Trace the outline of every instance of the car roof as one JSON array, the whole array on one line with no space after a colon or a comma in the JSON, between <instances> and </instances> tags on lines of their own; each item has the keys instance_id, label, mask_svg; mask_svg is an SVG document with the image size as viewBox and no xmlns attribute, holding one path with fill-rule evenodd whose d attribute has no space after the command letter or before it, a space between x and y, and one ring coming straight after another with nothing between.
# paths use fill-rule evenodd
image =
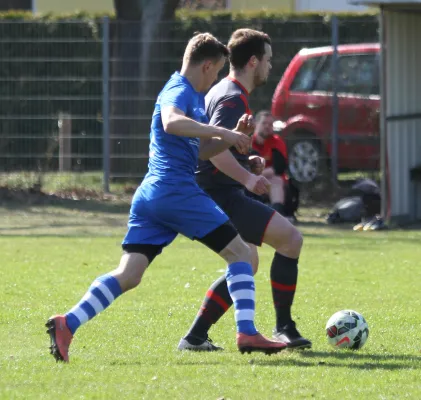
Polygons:
<instances>
[{"instance_id":1,"label":"car roof","mask_svg":"<svg viewBox=\"0 0 421 400\"><path fill-rule=\"evenodd\" d=\"M380 43L364 43L362 44L354 44L338 45L338 53L348 53L369 52L374 52L380 50ZM308 48L304 48L300 50L298 54L305 57L308 56L320 55L331 54L333 53L333 46L323 46L325 47Z\"/></svg>"}]
</instances>

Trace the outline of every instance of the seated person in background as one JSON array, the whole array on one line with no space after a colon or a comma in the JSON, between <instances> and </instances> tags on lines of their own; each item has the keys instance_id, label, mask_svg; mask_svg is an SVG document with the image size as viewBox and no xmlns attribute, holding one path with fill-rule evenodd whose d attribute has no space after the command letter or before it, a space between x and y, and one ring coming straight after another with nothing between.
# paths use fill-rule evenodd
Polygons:
<instances>
[{"instance_id":1,"label":"seated person in background","mask_svg":"<svg viewBox=\"0 0 421 400\"><path fill-rule=\"evenodd\" d=\"M269 195L269 200L273 208L281 214L287 217L295 218L294 213L298 207L298 191L290 182L286 173L288 168L287 147L283 139L273 133L273 117L269 111L260 111L256 116L256 129L252 139L252 147L254 153L264 158L266 162L265 168L261 174L270 181L271 185Z\"/></svg>"}]
</instances>

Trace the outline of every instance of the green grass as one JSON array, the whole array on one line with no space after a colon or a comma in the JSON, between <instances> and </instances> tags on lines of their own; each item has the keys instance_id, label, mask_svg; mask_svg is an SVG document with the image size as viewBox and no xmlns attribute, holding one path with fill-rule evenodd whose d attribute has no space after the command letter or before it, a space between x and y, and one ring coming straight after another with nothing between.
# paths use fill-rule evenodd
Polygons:
<instances>
[{"instance_id":1,"label":"green grass","mask_svg":"<svg viewBox=\"0 0 421 400\"><path fill-rule=\"evenodd\" d=\"M0 399L222 399L421 399L420 290L421 231L403 231L356 233L349 230L328 228L309 222L302 227L305 237L304 251L300 260L300 276L294 311L299 328L314 344L312 351L281 354L269 357L262 355L241 355L236 349L232 309L212 330L212 339L226 349L223 353L209 354L181 353L176 350L177 343L188 328L210 283L222 273L225 264L208 250L183 238L179 239L160 256L147 272L140 287L119 299L112 307L79 330L71 347L71 364L56 364L47 349L49 344L44 325L46 319L53 313L63 313L79 300L94 278L114 268L120 257L120 242L125 230L127 209L91 209L79 204L73 207L65 206L0 208L0 297ZM370 336L364 348L357 352L335 351L328 346L324 332L325 323L334 312L346 308L356 309L366 317L370 328ZM266 247L261 250L261 267L256 279L257 297L257 326L263 333L270 334L274 321L269 282L269 267L273 251Z\"/></svg>"},{"instance_id":2,"label":"green grass","mask_svg":"<svg viewBox=\"0 0 421 400\"><path fill-rule=\"evenodd\" d=\"M48 193L82 189L102 192L104 187L103 182L103 176L102 172L97 172L93 171L84 173L70 172L59 173L55 172L38 174L34 172L17 172L0 174L0 186L6 186L10 188L16 188L25 189L30 188L39 183L41 177L42 186L43 190ZM119 194L124 193L125 189L128 185L124 183L112 182L110 185L110 191Z\"/></svg>"},{"instance_id":3,"label":"green grass","mask_svg":"<svg viewBox=\"0 0 421 400\"><path fill-rule=\"evenodd\" d=\"M54 172L41 174L43 190L48 193L64 191L77 190L81 189L102 192L104 187L103 182L103 173L98 171L80 173L74 172L66 172L62 173ZM39 182L40 174L33 172L0 173L0 186L6 186L10 188L17 188L24 189L31 188ZM380 179L380 173L373 171L355 171L351 172L338 174L338 179L339 183L346 181L355 180L363 178ZM110 192L117 194L124 194L127 188L133 188L139 180L134 180L130 183L114 182L110 182Z\"/></svg>"}]
</instances>

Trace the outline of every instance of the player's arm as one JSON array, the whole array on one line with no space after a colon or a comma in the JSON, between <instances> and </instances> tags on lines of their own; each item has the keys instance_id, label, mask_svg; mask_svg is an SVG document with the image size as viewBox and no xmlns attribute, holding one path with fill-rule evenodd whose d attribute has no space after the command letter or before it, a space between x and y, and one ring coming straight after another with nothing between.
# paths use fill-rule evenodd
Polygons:
<instances>
[{"instance_id":1,"label":"player's arm","mask_svg":"<svg viewBox=\"0 0 421 400\"><path fill-rule=\"evenodd\" d=\"M230 135L229 130L221 127L215 127L200 123L186 116L184 111L173 106L168 106L161 110L161 115L163 127L166 132L177 136L194 137L202 139L206 139L216 137L220 139Z\"/></svg>"},{"instance_id":2,"label":"player's arm","mask_svg":"<svg viewBox=\"0 0 421 400\"><path fill-rule=\"evenodd\" d=\"M250 138L239 131L229 130L221 127L211 126L197 122L192 119L187 117L183 111L173 106L167 106L161 110L161 116L164 130L169 134L172 134L177 136L192 137L198 138L202 140L207 139L217 138L219 141L224 142L226 147L235 146L239 152L246 153L250 142Z\"/></svg>"},{"instance_id":3,"label":"player's arm","mask_svg":"<svg viewBox=\"0 0 421 400\"><path fill-rule=\"evenodd\" d=\"M223 99L215 108L210 119L210 125L221 126L228 128L232 128L236 126L237 122L247 110L246 105L241 97L239 96ZM213 165L220 171L232 179L246 186L252 177L251 173L239 164L229 149L215 156L210 159Z\"/></svg>"},{"instance_id":4,"label":"player's arm","mask_svg":"<svg viewBox=\"0 0 421 400\"><path fill-rule=\"evenodd\" d=\"M260 179L240 165L230 150L226 150L211 158L210 160L217 169L232 179L240 183L249 190L259 194L267 193L267 182ZM209 124L218 126L231 127L235 125L240 117L247 111L246 106L241 98L238 96L224 101L216 107Z\"/></svg>"},{"instance_id":5,"label":"player's arm","mask_svg":"<svg viewBox=\"0 0 421 400\"><path fill-rule=\"evenodd\" d=\"M258 195L262 195L268 193L270 185L270 183L264 176L251 173L239 164L237 160L229 150L227 150L210 159L217 169L234 180L240 183L250 191Z\"/></svg>"},{"instance_id":6,"label":"player's arm","mask_svg":"<svg viewBox=\"0 0 421 400\"><path fill-rule=\"evenodd\" d=\"M206 139L200 142L199 158L203 160L208 160L224 151L229 149L232 146L225 141L216 138ZM238 121L234 131L241 132L249 136L253 132L254 128L254 124L253 117L245 113ZM245 153L246 155L248 150L247 148Z\"/></svg>"}]
</instances>

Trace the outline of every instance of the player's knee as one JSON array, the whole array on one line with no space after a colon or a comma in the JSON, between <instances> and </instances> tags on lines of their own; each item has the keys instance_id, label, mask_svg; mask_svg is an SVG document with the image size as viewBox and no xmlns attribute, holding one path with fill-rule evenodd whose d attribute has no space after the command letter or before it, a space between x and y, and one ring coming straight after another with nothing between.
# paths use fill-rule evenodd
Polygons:
<instances>
[{"instance_id":1,"label":"player's knee","mask_svg":"<svg viewBox=\"0 0 421 400\"><path fill-rule=\"evenodd\" d=\"M258 257L252 256L251 259L251 264L253 272L253 276L254 275L258 272L259 263L259 261Z\"/></svg>"},{"instance_id":2,"label":"player's knee","mask_svg":"<svg viewBox=\"0 0 421 400\"><path fill-rule=\"evenodd\" d=\"M259 265L259 258L257 248L253 245L249 246L251 250L251 264L254 276L257 273Z\"/></svg>"},{"instance_id":3,"label":"player's knee","mask_svg":"<svg viewBox=\"0 0 421 400\"><path fill-rule=\"evenodd\" d=\"M266 234L264 238L265 242L273 247L278 252L288 257L295 258L299 257L300 252L303 244L303 237L296 227L284 218L279 215L275 214L275 216L268 227Z\"/></svg>"},{"instance_id":4,"label":"player's knee","mask_svg":"<svg viewBox=\"0 0 421 400\"><path fill-rule=\"evenodd\" d=\"M252 264L252 253L250 247L245 242L241 240L241 244L239 244L236 248L235 252L233 254L233 261L231 262L246 262L250 264Z\"/></svg>"},{"instance_id":5,"label":"player's knee","mask_svg":"<svg viewBox=\"0 0 421 400\"><path fill-rule=\"evenodd\" d=\"M147 257L142 254L136 253L125 253L122 257L118 268L114 272L113 274L120 284L123 293L138 286L149 263Z\"/></svg>"},{"instance_id":6,"label":"player's knee","mask_svg":"<svg viewBox=\"0 0 421 400\"><path fill-rule=\"evenodd\" d=\"M243 241L238 234L237 237L232 240L225 248L220 254L225 260L229 264L237 262L246 262L252 265L252 252L249 246Z\"/></svg>"},{"instance_id":7,"label":"player's knee","mask_svg":"<svg viewBox=\"0 0 421 400\"><path fill-rule=\"evenodd\" d=\"M280 241L279 246L275 249L280 253L286 256L293 258L298 258L300 254L303 243L303 238L301 234L295 226L291 226L289 230L288 235L281 240Z\"/></svg>"},{"instance_id":8,"label":"player's knee","mask_svg":"<svg viewBox=\"0 0 421 400\"><path fill-rule=\"evenodd\" d=\"M276 175L274 176L269 180L271 184L273 184L278 185L283 187L283 181L281 177Z\"/></svg>"},{"instance_id":9,"label":"player's knee","mask_svg":"<svg viewBox=\"0 0 421 400\"><path fill-rule=\"evenodd\" d=\"M292 248L299 253L300 252L303 245L303 237L301 232L295 227L293 227L292 234L290 239Z\"/></svg>"}]
</instances>

